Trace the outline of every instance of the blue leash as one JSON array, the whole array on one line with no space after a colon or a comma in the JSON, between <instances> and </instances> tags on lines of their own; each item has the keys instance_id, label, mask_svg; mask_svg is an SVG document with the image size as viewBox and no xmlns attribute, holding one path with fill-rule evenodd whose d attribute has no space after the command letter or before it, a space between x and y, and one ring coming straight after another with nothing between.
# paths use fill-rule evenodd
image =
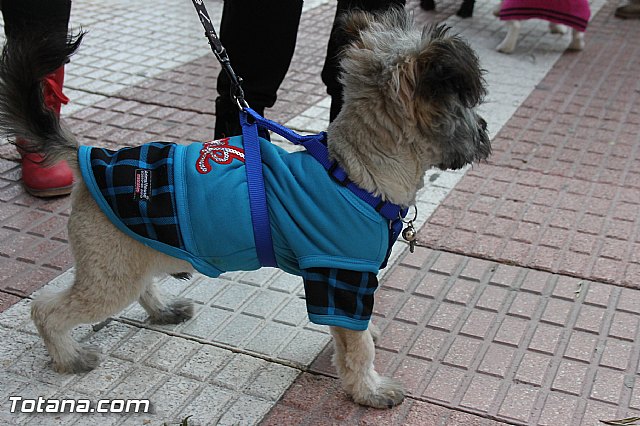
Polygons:
<instances>
[{"instance_id":1,"label":"blue leash","mask_svg":"<svg viewBox=\"0 0 640 426\"><path fill-rule=\"evenodd\" d=\"M334 161L330 160L326 142L326 131L313 135L301 135L279 124L263 117L250 108L246 107L240 113L240 121L242 126L245 151L245 162L255 243L259 261L262 266L277 266L274 252L262 171L262 165L258 135L258 127L273 131L296 145L302 145L327 171L334 180L348 189L372 207L386 219L390 221L389 250L400 234L403 226L402 220L406 215L408 210L390 202L382 200L380 196L375 196L350 181L345 171ZM386 261L381 267L386 266Z\"/></svg>"}]
</instances>

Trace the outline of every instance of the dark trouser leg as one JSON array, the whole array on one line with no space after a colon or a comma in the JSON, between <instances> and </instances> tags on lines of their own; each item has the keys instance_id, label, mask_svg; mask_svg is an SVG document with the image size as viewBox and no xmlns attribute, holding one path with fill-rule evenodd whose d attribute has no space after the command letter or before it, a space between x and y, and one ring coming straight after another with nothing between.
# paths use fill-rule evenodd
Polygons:
<instances>
[{"instance_id":1,"label":"dark trouser leg","mask_svg":"<svg viewBox=\"0 0 640 426\"><path fill-rule=\"evenodd\" d=\"M333 121L341 109L342 105L342 87L338 80L340 71L339 64L339 54L348 42L348 40L339 28L340 19L348 10L358 9L371 12L382 11L394 6L401 7L405 6L405 0L338 0L336 14L330 36L327 49L327 54L321 76L323 81L327 88L327 92L332 98L330 114L330 121Z\"/></svg>"},{"instance_id":2,"label":"dark trouser leg","mask_svg":"<svg viewBox=\"0 0 640 426\"><path fill-rule=\"evenodd\" d=\"M287 72L294 52L303 1L299 0L225 0L220 30L220 38L229 55L233 69L243 80L242 87L247 101L251 107L262 115L265 108L273 106L276 100L277 91ZM230 97L231 81L223 70L218 77L217 86L215 139L241 133L238 117L238 109Z\"/></svg>"},{"instance_id":3,"label":"dark trouser leg","mask_svg":"<svg viewBox=\"0 0 640 426\"><path fill-rule=\"evenodd\" d=\"M41 31L45 33L55 32L61 34L66 34L70 15L71 5L71 0L7 0L2 2L2 11L5 27L5 33L7 37L18 36L27 31L31 33L35 31Z\"/></svg>"},{"instance_id":4,"label":"dark trouser leg","mask_svg":"<svg viewBox=\"0 0 640 426\"><path fill-rule=\"evenodd\" d=\"M5 32L8 43L25 36L40 33L44 36L56 35L66 40L71 7L71 0L4 0L2 4L2 11L5 25ZM68 194L71 190L73 182L73 174L65 160L46 167L42 164L43 157L39 153L27 152L20 147L28 146L28 141L18 138L15 142L21 155L22 175L22 182L27 191L33 195L41 197L47 197ZM44 78L42 84L45 106L59 116L62 103L69 101L62 92L64 77L64 66L62 66Z\"/></svg>"}]
</instances>

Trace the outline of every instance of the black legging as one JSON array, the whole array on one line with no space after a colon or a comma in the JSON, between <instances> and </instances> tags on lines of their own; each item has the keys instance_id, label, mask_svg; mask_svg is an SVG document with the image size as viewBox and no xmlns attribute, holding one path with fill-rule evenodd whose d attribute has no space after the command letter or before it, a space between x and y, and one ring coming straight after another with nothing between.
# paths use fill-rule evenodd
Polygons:
<instances>
[{"instance_id":1,"label":"black legging","mask_svg":"<svg viewBox=\"0 0 640 426\"><path fill-rule=\"evenodd\" d=\"M22 34L37 32L48 34L54 33L66 36L69 21L71 6L71 0L1 0L1 5L4 22L4 28L7 38L14 37L18 37Z\"/></svg>"},{"instance_id":2,"label":"black legging","mask_svg":"<svg viewBox=\"0 0 640 426\"><path fill-rule=\"evenodd\" d=\"M263 113L265 108L274 106L278 90L287 72L294 52L303 2L302 0L225 0L223 10L220 32L221 41L227 50L234 70L243 78L243 88L247 102L259 113ZM338 29L339 18L348 10L357 9L368 11L380 11L394 5L404 6L406 0L338 0L336 14L328 44L325 62L321 76L327 88L327 93L332 96L331 121L340 110L342 98L342 88L338 81L339 71L338 54L347 42ZM230 99L231 83L225 72L221 70L217 82L218 98L216 102L216 138L236 134L240 131L237 122L237 110Z\"/></svg>"}]
</instances>

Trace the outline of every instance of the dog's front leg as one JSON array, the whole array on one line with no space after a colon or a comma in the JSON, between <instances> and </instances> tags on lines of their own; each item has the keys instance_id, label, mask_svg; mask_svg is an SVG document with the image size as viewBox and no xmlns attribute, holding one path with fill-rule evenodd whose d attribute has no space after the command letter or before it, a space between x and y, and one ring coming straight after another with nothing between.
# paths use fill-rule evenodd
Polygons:
<instances>
[{"instance_id":1,"label":"dog's front leg","mask_svg":"<svg viewBox=\"0 0 640 426\"><path fill-rule=\"evenodd\" d=\"M377 408L390 408L401 403L405 394L402 384L384 376L380 376L374 369L375 348L372 336L369 330L357 331L331 326L331 333L334 338L335 350L333 361L342 382L343 387L356 403Z\"/></svg>"},{"instance_id":2,"label":"dog's front leg","mask_svg":"<svg viewBox=\"0 0 640 426\"><path fill-rule=\"evenodd\" d=\"M512 53L515 49L519 35L520 31L521 23L518 21L512 20L506 22L508 30L507 34L502 42L498 45L496 49L500 52L505 53Z\"/></svg>"}]
</instances>

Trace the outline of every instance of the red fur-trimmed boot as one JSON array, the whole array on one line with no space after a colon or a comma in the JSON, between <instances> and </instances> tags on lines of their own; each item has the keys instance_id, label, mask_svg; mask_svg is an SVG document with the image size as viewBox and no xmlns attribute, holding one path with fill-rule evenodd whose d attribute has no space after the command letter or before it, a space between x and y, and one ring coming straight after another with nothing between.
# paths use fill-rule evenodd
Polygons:
<instances>
[{"instance_id":1,"label":"red fur-trimmed boot","mask_svg":"<svg viewBox=\"0 0 640 426\"><path fill-rule=\"evenodd\" d=\"M38 197L50 197L70 194L73 183L73 174L65 160L49 166L42 165L43 158L41 154L23 151L20 147L29 145L26 141L18 139L15 143L22 158L22 179L25 189L31 194ZM65 104L70 100L61 92L64 78L64 65L43 79L43 92L45 105L59 116L62 103Z\"/></svg>"}]
</instances>

